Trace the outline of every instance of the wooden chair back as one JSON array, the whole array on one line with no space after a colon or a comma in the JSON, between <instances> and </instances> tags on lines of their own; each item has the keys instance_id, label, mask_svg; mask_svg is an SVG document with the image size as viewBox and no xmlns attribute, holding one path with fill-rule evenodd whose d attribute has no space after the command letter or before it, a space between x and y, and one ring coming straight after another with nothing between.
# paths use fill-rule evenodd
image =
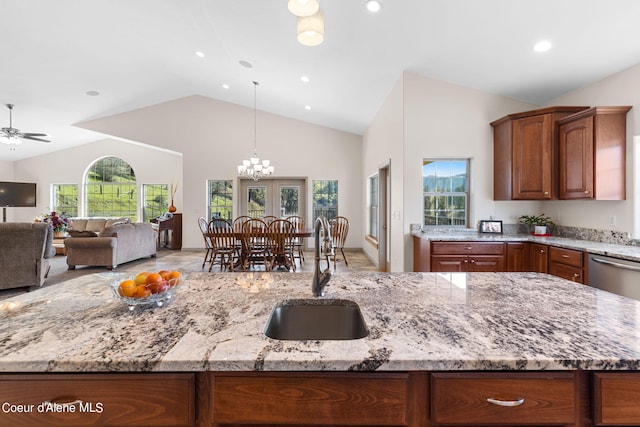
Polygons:
<instances>
[{"instance_id":1,"label":"wooden chair back","mask_svg":"<svg viewBox=\"0 0 640 427\"><path fill-rule=\"evenodd\" d=\"M269 270L268 256L269 258L268 231L268 226L262 219L252 218L244 222L242 229L242 246L243 256L246 262L253 264L257 261L263 262Z\"/></svg>"}]
</instances>

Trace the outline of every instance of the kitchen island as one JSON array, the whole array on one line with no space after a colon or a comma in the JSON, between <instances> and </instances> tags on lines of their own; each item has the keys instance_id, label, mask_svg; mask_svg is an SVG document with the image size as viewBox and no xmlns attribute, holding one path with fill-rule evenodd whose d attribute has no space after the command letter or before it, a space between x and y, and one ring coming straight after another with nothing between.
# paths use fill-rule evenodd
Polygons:
<instances>
[{"instance_id":1,"label":"kitchen island","mask_svg":"<svg viewBox=\"0 0 640 427\"><path fill-rule=\"evenodd\" d=\"M98 382L101 378L146 379L160 374L159 386L181 380L191 396L190 419L179 425L207 425L211 422L239 423L258 422L263 418L233 418L240 406L259 414L255 399L244 402L234 393L242 389L247 397L259 378L268 382L261 390L287 389L301 383L300 376L330 383L330 390L357 390L366 384L383 384L370 393L381 391L390 407L398 389L407 391L402 416L389 419L391 425L436 425L437 421L449 423L435 400L446 381L473 378L472 382L491 380L470 375L509 375L498 382L506 385L511 379L560 381L559 390L571 390L570 418L552 418L557 425L583 425L593 417L603 417L593 407L591 384L599 378L590 376L615 372L640 387L636 372L640 367L640 302L543 274L527 273L335 273L323 298L349 299L359 304L370 333L363 339L340 341L277 341L262 333L274 304L287 299L311 298L311 274L259 273L191 274L168 306L131 311L113 296L107 285L112 278L111 273L87 276L0 302L0 362L2 399L17 399L14 384L29 378L45 381L85 375ZM290 413L302 424L319 418ZM292 422L275 417L273 423ZM461 378L436 376L461 374ZM553 385L545 390L553 396ZM362 413L376 413L367 408Z\"/></svg>"}]
</instances>

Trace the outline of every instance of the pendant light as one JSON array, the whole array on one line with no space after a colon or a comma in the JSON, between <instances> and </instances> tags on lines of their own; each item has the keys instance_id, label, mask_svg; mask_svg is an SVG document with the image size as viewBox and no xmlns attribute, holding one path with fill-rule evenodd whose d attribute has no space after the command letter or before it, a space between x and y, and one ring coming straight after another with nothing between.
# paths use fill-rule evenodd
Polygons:
<instances>
[{"instance_id":1,"label":"pendant light","mask_svg":"<svg viewBox=\"0 0 640 427\"><path fill-rule=\"evenodd\" d=\"M253 81L254 87L254 147L253 156L248 160L243 160L241 164L237 166L238 174L241 177L247 177L257 181L262 177L273 175L274 170L274 166L270 164L270 160L263 160L261 161L257 154L257 86L260 84L256 81Z\"/></svg>"}]
</instances>

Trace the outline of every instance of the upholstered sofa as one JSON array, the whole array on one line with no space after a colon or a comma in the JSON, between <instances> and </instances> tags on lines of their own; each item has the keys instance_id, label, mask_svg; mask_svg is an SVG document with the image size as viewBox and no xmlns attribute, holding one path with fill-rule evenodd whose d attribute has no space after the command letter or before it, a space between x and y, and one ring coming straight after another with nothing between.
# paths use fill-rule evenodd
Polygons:
<instances>
[{"instance_id":1,"label":"upholstered sofa","mask_svg":"<svg viewBox=\"0 0 640 427\"><path fill-rule=\"evenodd\" d=\"M26 287L35 288L43 285L49 269L49 263L48 258L55 256L55 249L52 244L53 234L53 229L49 223L38 222L40 223L0 223L0 289Z\"/></svg>"},{"instance_id":2,"label":"upholstered sofa","mask_svg":"<svg viewBox=\"0 0 640 427\"><path fill-rule=\"evenodd\" d=\"M156 255L157 233L153 229L151 223L130 223L126 218L72 218L69 233L70 237L65 239L65 245L67 257L67 264L69 269L75 269L77 265L92 266L103 266L113 270L120 264L146 257L152 257Z\"/></svg>"}]
</instances>

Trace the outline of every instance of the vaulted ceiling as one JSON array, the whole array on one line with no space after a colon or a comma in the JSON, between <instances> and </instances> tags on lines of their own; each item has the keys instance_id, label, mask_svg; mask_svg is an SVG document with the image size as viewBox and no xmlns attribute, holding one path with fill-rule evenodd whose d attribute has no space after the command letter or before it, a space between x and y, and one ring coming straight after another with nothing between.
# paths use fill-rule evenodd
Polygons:
<instances>
[{"instance_id":1,"label":"vaulted ceiling","mask_svg":"<svg viewBox=\"0 0 640 427\"><path fill-rule=\"evenodd\" d=\"M362 135L403 70L540 105L575 89L640 63L640 2L636 0L540 0L533 2L499 0L383 0L383 9L376 14L366 11L363 0L319 0L325 16L325 41L317 47L306 47L296 42L296 18L288 12L285 0L0 0L0 59L0 103L15 104L13 126L25 132L51 133L53 143L26 142L13 151L0 145L0 160L15 160L98 140L102 136L73 126L78 123L194 94L253 107L253 80L259 81L258 109ZM552 43L552 49L544 53L534 52L533 45L544 38ZM0 112L0 127L8 126L8 111ZM251 68L240 65L240 61L250 62Z\"/></svg>"}]
</instances>

